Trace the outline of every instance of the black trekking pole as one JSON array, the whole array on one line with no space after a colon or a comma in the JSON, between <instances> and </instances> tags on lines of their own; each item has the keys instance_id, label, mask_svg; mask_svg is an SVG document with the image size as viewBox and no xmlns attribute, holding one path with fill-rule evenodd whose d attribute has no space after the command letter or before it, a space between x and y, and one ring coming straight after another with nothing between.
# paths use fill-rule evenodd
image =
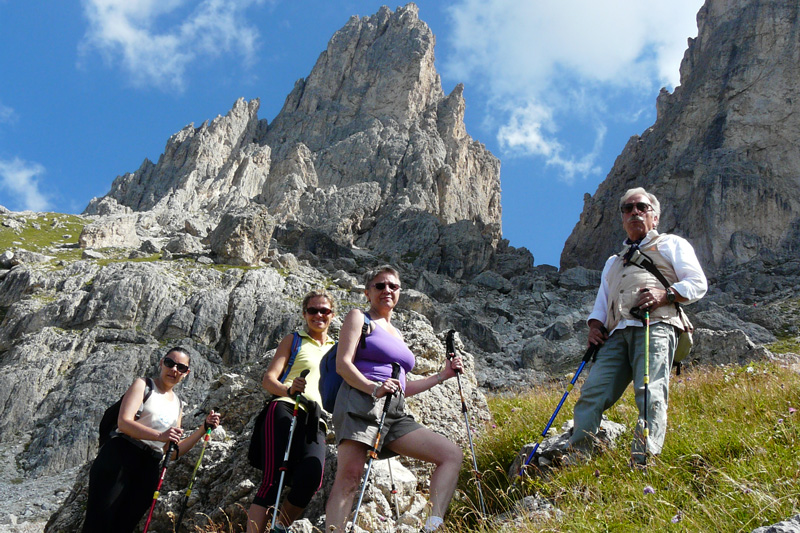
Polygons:
<instances>
[{"instance_id":1,"label":"black trekking pole","mask_svg":"<svg viewBox=\"0 0 800 533\"><path fill-rule=\"evenodd\" d=\"M543 431L539 439L518 472L518 477L522 475L525 469L533 458L540 445L546 436L558 413L565 401L569 393L573 388L578 378L586 365L596 354L601 345L590 344L574 376L568 385L561 399Z\"/></svg>"},{"instance_id":2,"label":"black trekking pole","mask_svg":"<svg viewBox=\"0 0 800 533\"><path fill-rule=\"evenodd\" d=\"M394 395L385 396L385 401L378 427L377 435L373 446L367 451L368 463L361 487L359 496L352 521L352 530L355 530L357 518L365 491L373 460L379 458L377 453L385 418L389 409L390 402ZM397 380L400 370L400 364L392 362L392 378Z\"/></svg>"},{"instance_id":3,"label":"black trekking pole","mask_svg":"<svg viewBox=\"0 0 800 533\"><path fill-rule=\"evenodd\" d=\"M271 524L271 531L275 530L276 523L281 495L286 473L288 469L288 462L293 436L296 426L299 407L302 396L299 392L295 395L295 400L288 440L285 451L282 464L280 468L281 473L278 488ZM300 377L305 378L311 370L307 369L301 372Z\"/></svg>"},{"instance_id":4,"label":"black trekking pole","mask_svg":"<svg viewBox=\"0 0 800 533\"><path fill-rule=\"evenodd\" d=\"M483 516L487 516L487 512L481 486L481 475L478 469L475 452L473 445L471 428L469 424L467 406L464 397L462 386L460 379L461 370L456 370L456 375L461 404L461 408L466 426L469 445L471 451L473 467L473 472L477 485L480 506ZM454 335L456 330L451 330L447 333L446 340L447 359L451 359L455 356Z\"/></svg>"},{"instance_id":5,"label":"black trekking pole","mask_svg":"<svg viewBox=\"0 0 800 533\"><path fill-rule=\"evenodd\" d=\"M213 428L208 426L203 438L203 444L199 456L192 473L189 484L185 493L181 508L175 528L176 533L178 531L182 522L194 484L198 470L204 455Z\"/></svg>"},{"instance_id":6,"label":"black trekking pole","mask_svg":"<svg viewBox=\"0 0 800 533\"><path fill-rule=\"evenodd\" d=\"M144 528L143 533L147 533L152 517L155 505L160 495L160 490L162 486L165 476L171 453L174 450L176 454L176 460L179 449L177 444L170 442L167 452L163 460L162 467L158 483L153 496L153 500L148 515Z\"/></svg>"}]
</instances>

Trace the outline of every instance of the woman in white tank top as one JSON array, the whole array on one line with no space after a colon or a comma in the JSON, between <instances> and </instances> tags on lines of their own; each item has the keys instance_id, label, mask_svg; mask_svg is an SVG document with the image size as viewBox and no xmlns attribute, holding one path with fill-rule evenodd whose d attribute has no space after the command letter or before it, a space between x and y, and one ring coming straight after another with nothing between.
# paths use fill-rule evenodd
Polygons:
<instances>
[{"instance_id":1,"label":"woman in white tank top","mask_svg":"<svg viewBox=\"0 0 800 533\"><path fill-rule=\"evenodd\" d=\"M150 505L159 475L158 465L170 442L178 446L178 456L188 452L202 437L208 427L215 428L219 423L219 415L213 411L206 417L204 425L184 439L181 427L182 403L173 390L189 373L190 356L183 348L178 347L170 349L159 363L159 375L152 380L154 386L145 402L146 380L138 377L125 393L120 406L117 435L109 440L100 450L91 469L86 518L82 532L129 532L133 530Z\"/></svg>"}]
</instances>

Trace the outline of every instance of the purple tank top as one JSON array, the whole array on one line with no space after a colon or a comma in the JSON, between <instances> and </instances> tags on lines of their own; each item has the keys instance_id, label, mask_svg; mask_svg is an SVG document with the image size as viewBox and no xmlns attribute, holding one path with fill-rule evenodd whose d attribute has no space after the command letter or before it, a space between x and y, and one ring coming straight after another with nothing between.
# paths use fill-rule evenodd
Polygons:
<instances>
[{"instance_id":1,"label":"purple tank top","mask_svg":"<svg viewBox=\"0 0 800 533\"><path fill-rule=\"evenodd\" d=\"M362 349L360 341L353 361L357 369L368 379L381 382L391 377L392 370L391 363L396 362L400 364L401 369L399 380L404 392L406 385L406 373L413 369L415 362L414 355L402 340L393 335L380 326L374 325L373 331L365 337L366 348Z\"/></svg>"}]
</instances>

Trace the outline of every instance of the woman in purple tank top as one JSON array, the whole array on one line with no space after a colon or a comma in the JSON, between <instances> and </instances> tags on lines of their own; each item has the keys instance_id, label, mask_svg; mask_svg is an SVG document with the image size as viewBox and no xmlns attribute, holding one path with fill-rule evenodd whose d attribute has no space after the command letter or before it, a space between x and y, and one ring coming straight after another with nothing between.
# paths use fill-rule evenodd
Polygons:
<instances>
[{"instance_id":1,"label":"woman in purple tank top","mask_svg":"<svg viewBox=\"0 0 800 533\"><path fill-rule=\"evenodd\" d=\"M405 397L422 392L455 376L463 367L460 357L449 360L441 372L423 379L406 382L406 374L414 367L414 356L404 342L398 330L391 325L392 314L401 292L398 272L390 266L384 266L365 274L365 294L369 303L369 331L361 342L365 316L361 310L353 310L347 315L341 328L337 358L337 372L345 379L338 393L333 415L338 453L338 466L326 508L326 530L344 531L357 492L361 484L367 452L374 444L385 400L391 400L381 433L379 458L402 455L433 463L437 466L430 480L430 496L431 514L425 525L424 531L433 531L440 526L455 489L463 457L459 446L416 422L413 417L405 412ZM393 363L399 363L401 370L397 379L391 377Z\"/></svg>"}]
</instances>

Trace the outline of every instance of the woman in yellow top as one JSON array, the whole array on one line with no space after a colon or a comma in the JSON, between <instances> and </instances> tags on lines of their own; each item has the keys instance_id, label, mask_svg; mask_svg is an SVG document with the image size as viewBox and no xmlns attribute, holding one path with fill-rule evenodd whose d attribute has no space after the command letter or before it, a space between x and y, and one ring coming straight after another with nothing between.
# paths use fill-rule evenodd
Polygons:
<instances>
[{"instance_id":1,"label":"woman in yellow top","mask_svg":"<svg viewBox=\"0 0 800 533\"><path fill-rule=\"evenodd\" d=\"M302 339L299 350L285 380L279 381L290 359L294 334L287 335L281 342L262 379L262 387L277 398L268 404L264 427L264 472L261 485L248 511L247 533L262 533L277 496L281 467L289 436L296 393L302 394L308 402L300 411L292 440L286 479L292 489L281 505L276 524L276 531L284 531L299 517L321 485L326 451L325 436L317 421L322 401L319 393L320 363L323 356L335 343L326 333L335 313L335 302L325 290L308 292L302 303L302 312L306 330L298 332ZM310 371L304 378L300 376L305 369Z\"/></svg>"}]
</instances>

